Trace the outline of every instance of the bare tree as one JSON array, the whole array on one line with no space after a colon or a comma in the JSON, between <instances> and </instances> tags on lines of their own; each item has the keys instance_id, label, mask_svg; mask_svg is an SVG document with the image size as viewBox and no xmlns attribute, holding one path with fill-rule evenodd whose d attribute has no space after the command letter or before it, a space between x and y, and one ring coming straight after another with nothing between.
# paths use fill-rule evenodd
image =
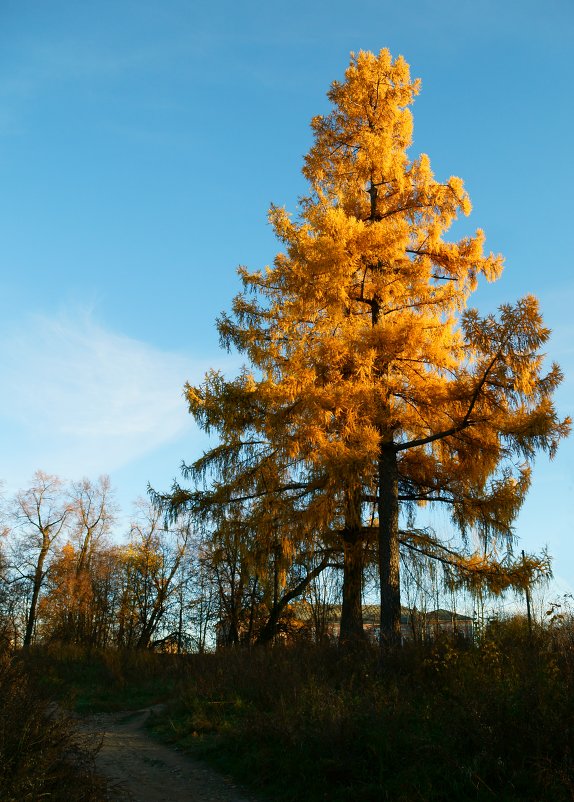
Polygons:
<instances>
[{"instance_id":1,"label":"bare tree","mask_svg":"<svg viewBox=\"0 0 574 802\"><path fill-rule=\"evenodd\" d=\"M117 506L114 501L109 476L102 475L95 483L86 478L72 484L70 495L70 501L73 512L73 536L77 549L77 562L76 569L78 574L89 569L91 560L95 550L100 542L108 535L115 520L117 512Z\"/></svg>"},{"instance_id":2,"label":"bare tree","mask_svg":"<svg viewBox=\"0 0 574 802\"><path fill-rule=\"evenodd\" d=\"M63 481L56 476L47 474L39 470L34 475L30 487L17 493L13 501L12 515L16 535L13 564L16 576L29 584L30 592L23 643L24 647L29 646L33 638L40 594L48 571L50 554L56 542L69 524L72 508L64 493Z\"/></svg>"},{"instance_id":3,"label":"bare tree","mask_svg":"<svg viewBox=\"0 0 574 802\"><path fill-rule=\"evenodd\" d=\"M137 505L137 514L132 524L129 543L125 550L124 566L126 571L125 589L121 628L126 645L142 648L149 647L163 620L170 605L176 602L178 593L178 572L188 549L189 527L184 524L170 528L165 527L161 511L148 502L140 501Z\"/></svg>"},{"instance_id":4,"label":"bare tree","mask_svg":"<svg viewBox=\"0 0 574 802\"><path fill-rule=\"evenodd\" d=\"M107 601L102 598L102 586L106 587L113 550L108 547L107 537L114 520L115 510L108 477L100 477L96 483L86 478L67 487L65 495L68 507L66 542L54 551L44 593L38 614L43 624L43 634L48 637L71 642L81 642L96 645L102 636L102 606L107 607Z\"/></svg>"}]
</instances>

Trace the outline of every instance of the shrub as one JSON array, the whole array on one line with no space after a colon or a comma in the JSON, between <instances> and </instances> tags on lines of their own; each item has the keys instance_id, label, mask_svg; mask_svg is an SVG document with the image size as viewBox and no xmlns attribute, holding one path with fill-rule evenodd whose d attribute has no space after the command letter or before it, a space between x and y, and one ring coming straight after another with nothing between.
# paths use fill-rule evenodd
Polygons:
<instances>
[{"instance_id":1,"label":"shrub","mask_svg":"<svg viewBox=\"0 0 574 802\"><path fill-rule=\"evenodd\" d=\"M105 796L105 782L95 774L94 759L98 746L83 739L77 733L72 719L37 689L27 675L22 662L5 651L0 654L0 798L5 802L34 802L45 797L60 802L100 802Z\"/></svg>"},{"instance_id":2,"label":"shrub","mask_svg":"<svg viewBox=\"0 0 574 802\"><path fill-rule=\"evenodd\" d=\"M445 637L427 646L407 645L380 666L375 650L352 655L333 648L227 651L188 661L189 677L163 720L164 733L189 746L226 771L275 800L304 802L364 800L406 802L413 800L503 800L510 802L571 800L574 796L574 668L571 650L562 648L569 639L540 631L532 637L525 628L513 623L489 628L478 647L463 646Z\"/></svg>"}]
</instances>

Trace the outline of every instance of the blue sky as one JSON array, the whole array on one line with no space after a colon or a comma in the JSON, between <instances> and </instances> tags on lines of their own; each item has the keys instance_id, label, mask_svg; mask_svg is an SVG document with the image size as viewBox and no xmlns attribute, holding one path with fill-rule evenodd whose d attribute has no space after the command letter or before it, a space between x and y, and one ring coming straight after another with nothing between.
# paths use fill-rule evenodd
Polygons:
<instances>
[{"instance_id":1,"label":"blue sky","mask_svg":"<svg viewBox=\"0 0 574 802\"><path fill-rule=\"evenodd\" d=\"M333 78L341 78L352 50L389 48L394 55L403 54L423 86L416 103L413 154L428 152L437 178L463 177L475 210L454 232L485 228L488 248L506 255L503 279L477 291L475 302L484 313L529 292L539 296L546 323L554 330L547 353L561 364L566 378L555 399L563 415L574 411L574 330L571 223L574 56L574 7L570 0L524 1L411 0L406 2L252 2L197 3L180 0L119 0L78 3L71 0L1 0L0 7L0 363L3 391L0 395L0 474L10 490L24 485L37 468L72 479L109 472L125 511L150 481L158 489L168 488L180 462L198 456L207 443L188 417L181 392L185 381L198 382L210 365L234 373L240 361L220 351L214 321L238 289L235 267L242 263L254 269L271 262L277 248L265 216L271 201L294 211L305 186L299 170L310 143L309 119L328 109L325 94ZM563 587L574 587L573 437L551 464L543 454L536 464L533 488L516 526L524 548L535 550L547 544Z\"/></svg>"}]
</instances>

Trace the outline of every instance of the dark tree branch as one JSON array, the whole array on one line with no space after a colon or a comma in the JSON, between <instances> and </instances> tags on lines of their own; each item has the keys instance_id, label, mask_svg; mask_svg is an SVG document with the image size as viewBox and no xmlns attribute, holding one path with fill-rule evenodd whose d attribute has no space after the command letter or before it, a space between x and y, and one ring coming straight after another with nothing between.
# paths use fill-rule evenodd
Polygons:
<instances>
[{"instance_id":1,"label":"dark tree branch","mask_svg":"<svg viewBox=\"0 0 574 802\"><path fill-rule=\"evenodd\" d=\"M470 417L490 372L501 355L501 350L499 349L489 364L473 393L466 413L462 421L455 426L432 435L403 443L398 443L393 446L394 451L397 452L413 448L439 440L455 434L467 428L473 424Z\"/></svg>"}]
</instances>

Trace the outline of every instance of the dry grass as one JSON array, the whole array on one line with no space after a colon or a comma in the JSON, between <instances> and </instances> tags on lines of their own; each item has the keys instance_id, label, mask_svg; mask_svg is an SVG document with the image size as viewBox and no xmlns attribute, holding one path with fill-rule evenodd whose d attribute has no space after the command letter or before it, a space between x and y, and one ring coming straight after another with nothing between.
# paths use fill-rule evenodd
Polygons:
<instances>
[{"instance_id":1,"label":"dry grass","mask_svg":"<svg viewBox=\"0 0 574 802\"><path fill-rule=\"evenodd\" d=\"M36 802L43 799L65 802L101 802L105 797L105 782L94 773L94 759L98 745L78 736L71 716L64 712L36 687L26 672L21 660L3 652L0 656L0 799L4 802Z\"/></svg>"},{"instance_id":2,"label":"dry grass","mask_svg":"<svg viewBox=\"0 0 574 802\"><path fill-rule=\"evenodd\" d=\"M429 647L407 647L387 660L381 672L376 653L349 655L333 650L284 649L223 653L202 658L190 665L190 676L164 721L164 732L272 799L287 802L349 802L355 800L383 802L491 800L553 802L574 799L574 655L572 629L553 633L539 631L531 639L520 622L493 626L479 646L464 646L445 639Z\"/></svg>"},{"instance_id":3,"label":"dry grass","mask_svg":"<svg viewBox=\"0 0 574 802\"><path fill-rule=\"evenodd\" d=\"M164 716L155 722L158 733L201 756L270 800L281 802L385 802L453 802L492 802L564 802L574 798L574 626L569 622L529 633L523 621L517 620L491 625L478 644L461 644L445 639L428 646L406 646L380 665L376 650L351 653L332 648L305 647L223 651L212 655L171 656L136 653L39 650L27 656L32 677L41 677L58 692L69 686L75 687L78 700L107 709L140 705L141 698L172 700ZM47 751L45 759L54 778L58 775L59 758ZM31 722L31 733L45 720L45 709ZM0 798L34 799L34 795L4 796ZM33 738L25 754L31 753Z\"/></svg>"}]
</instances>

